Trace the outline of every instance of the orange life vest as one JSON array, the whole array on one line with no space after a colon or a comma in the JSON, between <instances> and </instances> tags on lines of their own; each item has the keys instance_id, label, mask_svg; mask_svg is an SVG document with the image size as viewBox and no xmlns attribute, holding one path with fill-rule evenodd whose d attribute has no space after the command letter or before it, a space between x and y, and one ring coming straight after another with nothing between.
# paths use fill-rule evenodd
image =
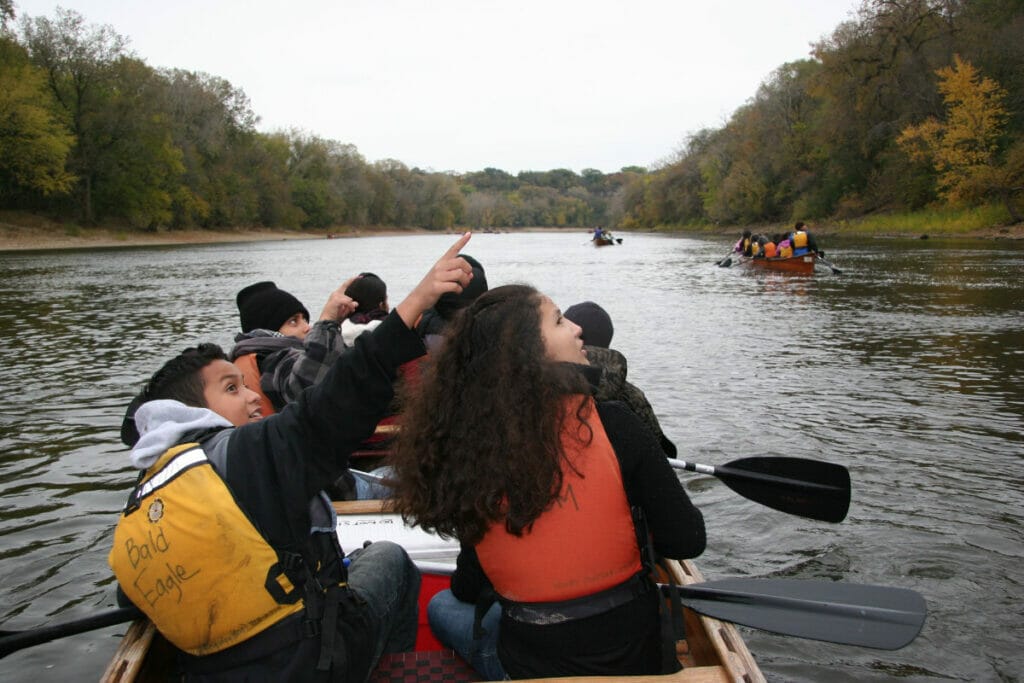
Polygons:
<instances>
[{"instance_id":1,"label":"orange life vest","mask_svg":"<svg viewBox=\"0 0 1024 683\"><path fill-rule=\"evenodd\" d=\"M764 247L764 254L766 258L774 258L777 254L777 245L773 242L768 242Z\"/></svg>"},{"instance_id":2,"label":"orange life vest","mask_svg":"<svg viewBox=\"0 0 1024 683\"><path fill-rule=\"evenodd\" d=\"M233 362L243 372L243 379L246 387L256 392L260 398L260 408L263 418L276 413L273 404L260 388L260 378L261 374L257 362L256 353L249 353L236 358Z\"/></svg>"},{"instance_id":3,"label":"orange life vest","mask_svg":"<svg viewBox=\"0 0 1024 683\"><path fill-rule=\"evenodd\" d=\"M596 411L593 399L588 397L585 413L593 437L587 444L588 427L572 418L580 397L573 396L565 402L570 424L561 440L563 452L572 467L563 464L563 485L554 503L519 537L510 534L502 522L494 523L476 547L481 566L501 598L515 602L556 602L590 595L620 584L637 574L642 568L639 548L618 460Z\"/></svg>"}]
</instances>

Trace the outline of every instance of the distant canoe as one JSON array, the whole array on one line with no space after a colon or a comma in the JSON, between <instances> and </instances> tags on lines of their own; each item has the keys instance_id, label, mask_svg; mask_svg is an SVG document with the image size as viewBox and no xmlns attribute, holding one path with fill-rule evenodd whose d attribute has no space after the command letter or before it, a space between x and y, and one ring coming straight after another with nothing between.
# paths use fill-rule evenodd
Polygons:
<instances>
[{"instance_id":1,"label":"distant canoe","mask_svg":"<svg viewBox=\"0 0 1024 683\"><path fill-rule=\"evenodd\" d=\"M594 238L590 241L592 241L595 247L608 246L616 244L616 243L621 244L623 239L619 238L615 238L610 236L605 237L598 238Z\"/></svg>"},{"instance_id":2,"label":"distant canoe","mask_svg":"<svg viewBox=\"0 0 1024 683\"><path fill-rule=\"evenodd\" d=\"M743 258L736 261L736 265L745 265L751 267L774 271L804 274L813 274L817 258L815 253L809 253L804 255L785 258Z\"/></svg>"}]
</instances>

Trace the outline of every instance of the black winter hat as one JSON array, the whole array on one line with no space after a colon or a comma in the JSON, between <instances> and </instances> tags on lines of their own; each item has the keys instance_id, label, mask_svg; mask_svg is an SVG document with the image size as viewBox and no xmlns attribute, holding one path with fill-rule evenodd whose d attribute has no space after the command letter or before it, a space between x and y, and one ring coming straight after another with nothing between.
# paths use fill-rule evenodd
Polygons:
<instances>
[{"instance_id":1,"label":"black winter hat","mask_svg":"<svg viewBox=\"0 0 1024 683\"><path fill-rule=\"evenodd\" d=\"M286 291L279 289L273 281L263 281L248 286L239 291L236 297L236 302L239 309L242 333L246 333L256 329L264 329L276 331L290 318L298 313L304 314L309 321L310 316L308 311L297 298Z\"/></svg>"},{"instance_id":2,"label":"black winter hat","mask_svg":"<svg viewBox=\"0 0 1024 683\"><path fill-rule=\"evenodd\" d=\"M585 345L609 348L614 330L610 316L603 308L594 302L586 301L569 307L563 315L582 328L582 339Z\"/></svg>"},{"instance_id":3,"label":"black winter hat","mask_svg":"<svg viewBox=\"0 0 1024 683\"><path fill-rule=\"evenodd\" d=\"M457 311L470 305L477 297L488 291L488 284L483 266L472 256L465 254L458 254L471 266L473 277L469 284L458 294L449 292L442 295L435 304L434 309L443 319L450 322Z\"/></svg>"}]
</instances>

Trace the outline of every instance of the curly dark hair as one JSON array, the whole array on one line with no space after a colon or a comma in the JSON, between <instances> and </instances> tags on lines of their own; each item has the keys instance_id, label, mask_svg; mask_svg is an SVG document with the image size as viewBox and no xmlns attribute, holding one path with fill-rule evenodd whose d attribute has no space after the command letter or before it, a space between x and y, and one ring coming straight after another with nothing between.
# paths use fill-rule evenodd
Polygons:
<instances>
[{"instance_id":1,"label":"curly dark hair","mask_svg":"<svg viewBox=\"0 0 1024 683\"><path fill-rule=\"evenodd\" d=\"M390 460L397 482L393 501L406 522L470 544L478 543L492 524L503 521L510 534L521 535L553 501L562 487L564 457L561 446L563 424L569 419L583 426L581 439L589 441L593 433L585 420L588 386L582 374L547 358L540 328L541 293L528 285L507 285L486 292L455 316L442 347L431 359L423 379L406 397L402 429ZM565 399L572 394L583 394L574 406Z\"/></svg>"},{"instance_id":2,"label":"curly dark hair","mask_svg":"<svg viewBox=\"0 0 1024 683\"><path fill-rule=\"evenodd\" d=\"M193 407L208 407L206 403L201 372L204 367L217 360L228 360L227 356L219 345L211 343L202 343L195 347L186 348L178 355L168 361L154 373L140 393L129 404L122 424L121 435L122 442L131 447L140 439L134 423L134 415L139 406L149 401L161 399L172 399Z\"/></svg>"}]
</instances>

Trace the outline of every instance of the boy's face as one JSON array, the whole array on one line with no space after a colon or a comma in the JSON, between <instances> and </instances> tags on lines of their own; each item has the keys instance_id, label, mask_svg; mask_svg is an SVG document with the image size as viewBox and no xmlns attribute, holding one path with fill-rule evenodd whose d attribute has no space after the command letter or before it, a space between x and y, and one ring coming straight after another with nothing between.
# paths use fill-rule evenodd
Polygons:
<instances>
[{"instance_id":1,"label":"boy's face","mask_svg":"<svg viewBox=\"0 0 1024 683\"><path fill-rule=\"evenodd\" d=\"M290 318L279 328L278 332L286 336L293 337L303 341L310 330L310 325L305 315L301 313L297 313Z\"/></svg>"},{"instance_id":2,"label":"boy's face","mask_svg":"<svg viewBox=\"0 0 1024 683\"><path fill-rule=\"evenodd\" d=\"M260 398L258 394L244 385L242 372L234 364L225 360L215 360L200 370L204 388L203 392L207 407L227 420L236 427L260 420L262 416L260 409Z\"/></svg>"}]
</instances>

